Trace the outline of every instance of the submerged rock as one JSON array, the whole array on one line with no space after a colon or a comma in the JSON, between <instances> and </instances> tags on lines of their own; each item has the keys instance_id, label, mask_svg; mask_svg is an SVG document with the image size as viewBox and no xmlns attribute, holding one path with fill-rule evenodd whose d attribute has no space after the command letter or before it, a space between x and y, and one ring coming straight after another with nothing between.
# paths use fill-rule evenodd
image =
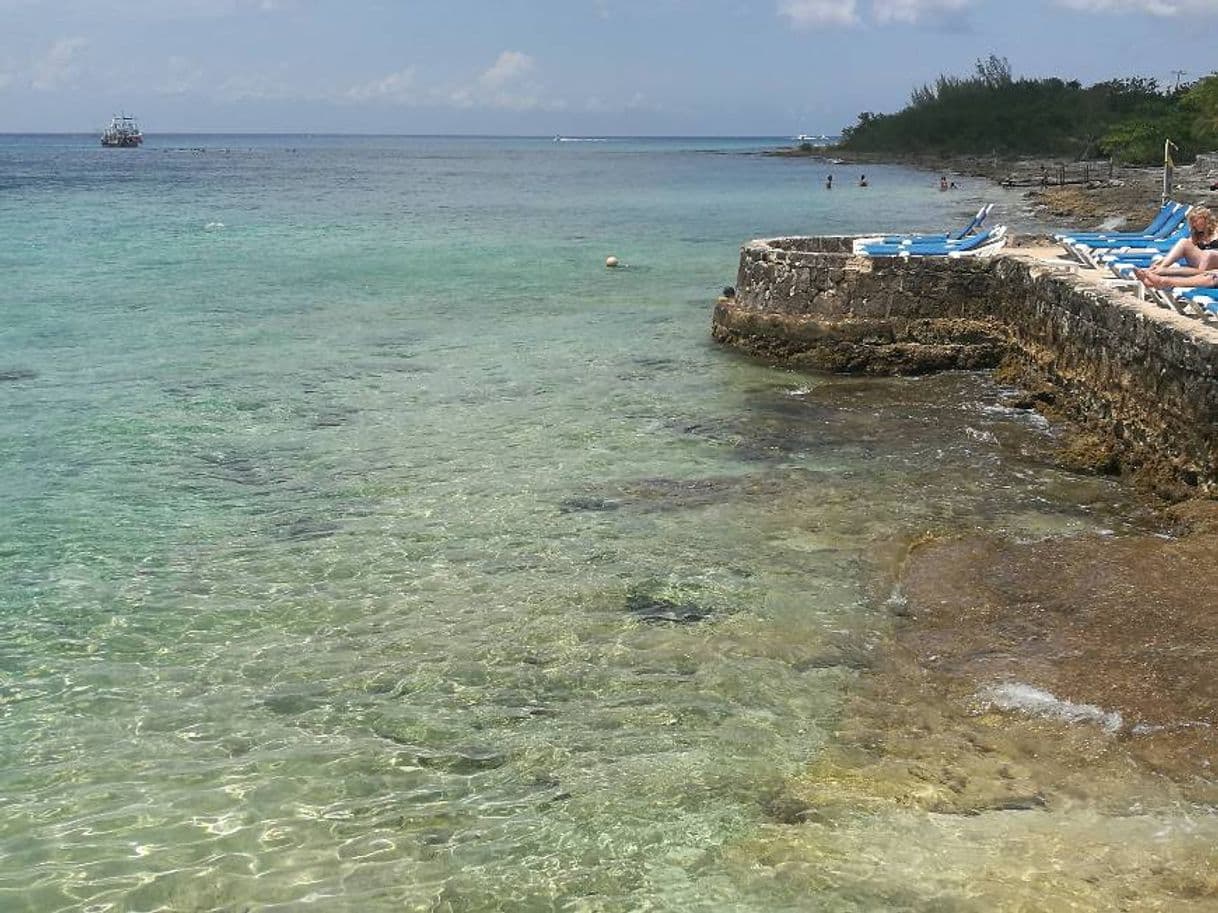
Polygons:
<instances>
[{"instance_id":1,"label":"submerged rock","mask_svg":"<svg viewBox=\"0 0 1218 913\"><path fill-rule=\"evenodd\" d=\"M253 488L277 487L289 482L289 475L280 468L267 465L263 460L237 453L212 452L200 454L199 458L205 467L204 475L225 482Z\"/></svg>"},{"instance_id":2,"label":"submerged rock","mask_svg":"<svg viewBox=\"0 0 1218 913\"><path fill-rule=\"evenodd\" d=\"M275 714L285 716L292 716L307 712L325 706L326 702L325 695L309 690L285 690L270 695L263 699L262 703L265 708Z\"/></svg>"},{"instance_id":3,"label":"submerged rock","mask_svg":"<svg viewBox=\"0 0 1218 913\"><path fill-rule=\"evenodd\" d=\"M764 796L761 803L764 812L768 818L780 824L789 825L798 825L814 818L815 810L809 801L784 791L777 791L772 794Z\"/></svg>"},{"instance_id":4,"label":"submerged rock","mask_svg":"<svg viewBox=\"0 0 1218 913\"><path fill-rule=\"evenodd\" d=\"M459 774L471 774L500 767L507 762L507 754L490 746L476 745L457 747L451 751L420 754L417 760L420 766L440 769Z\"/></svg>"},{"instance_id":5,"label":"submerged rock","mask_svg":"<svg viewBox=\"0 0 1218 913\"><path fill-rule=\"evenodd\" d=\"M278 532L282 538L294 541L304 541L329 537L334 535L341 530L341 526L335 522L313 517L303 517L278 524Z\"/></svg>"},{"instance_id":6,"label":"submerged rock","mask_svg":"<svg viewBox=\"0 0 1218 913\"><path fill-rule=\"evenodd\" d=\"M559 508L561 513L586 512L602 512L616 510L621 506L621 502L615 499L592 496L574 496L560 501Z\"/></svg>"},{"instance_id":7,"label":"submerged rock","mask_svg":"<svg viewBox=\"0 0 1218 913\"><path fill-rule=\"evenodd\" d=\"M709 609L688 603L678 603L668 599L656 597L635 591L627 597L626 607L629 613L641 621L657 623L664 622L687 624L705 620L713 614Z\"/></svg>"},{"instance_id":8,"label":"submerged rock","mask_svg":"<svg viewBox=\"0 0 1218 913\"><path fill-rule=\"evenodd\" d=\"M429 828L419 833L417 838L420 844L427 846L442 846L450 844L453 840L455 832L452 828Z\"/></svg>"},{"instance_id":9,"label":"submerged rock","mask_svg":"<svg viewBox=\"0 0 1218 913\"><path fill-rule=\"evenodd\" d=\"M695 479L653 478L638 479L625 483L617 494L622 503L631 507L653 511L660 511L696 508L719 503L784 497L794 488L807 482L810 475L796 471L712 477Z\"/></svg>"},{"instance_id":10,"label":"submerged rock","mask_svg":"<svg viewBox=\"0 0 1218 913\"><path fill-rule=\"evenodd\" d=\"M317 413L311 423L311 427L316 430L340 427L349 424L353 416L357 415L360 410L348 408L335 407Z\"/></svg>"}]
</instances>

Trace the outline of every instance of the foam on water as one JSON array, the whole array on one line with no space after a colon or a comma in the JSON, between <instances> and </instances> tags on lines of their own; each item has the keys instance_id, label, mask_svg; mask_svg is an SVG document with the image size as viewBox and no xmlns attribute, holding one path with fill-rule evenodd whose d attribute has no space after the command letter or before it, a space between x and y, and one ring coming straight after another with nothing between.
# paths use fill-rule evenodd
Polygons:
<instances>
[{"instance_id":1,"label":"foam on water","mask_svg":"<svg viewBox=\"0 0 1218 913\"><path fill-rule=\"evenodd\" d=\"M1097 725L1106 732L1114 734L1120 731L1123 725L1121 714L1116 712L1106 712L1095 705L1081 704L1058 698L1048 691L1018 682L1009 682L989 686L978 692L978 699L987 704L1001 710L1014 711L1073 724L1085 723Z\"/></svg>"}]
</instances>

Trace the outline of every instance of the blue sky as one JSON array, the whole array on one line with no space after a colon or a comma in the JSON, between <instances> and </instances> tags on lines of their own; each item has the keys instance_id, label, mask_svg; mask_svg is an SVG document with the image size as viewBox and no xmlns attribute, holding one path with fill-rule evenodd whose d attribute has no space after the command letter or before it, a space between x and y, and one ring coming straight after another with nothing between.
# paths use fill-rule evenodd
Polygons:
<instances>
[{"instance_id":1,"label":"blue sky","mask_svg":"<svg viewBox=\"0 0 1218 913\"><path fill-rule=\"evenodd\" d=\"M1016 76L1060 75L1087 83L1125 75L1150 76L1170 85L1181 68L1193 79L1218 69L1218 0L497 0L0 0L0 131L85 131L101 128L119 108L138 113L147 132L242 131L408 133L755 135L837 132L863 110L892 111L904 105L911 88L944 73L969 73L977 58L994 53L1009 59Z\"/></svg>"}]
</instances>

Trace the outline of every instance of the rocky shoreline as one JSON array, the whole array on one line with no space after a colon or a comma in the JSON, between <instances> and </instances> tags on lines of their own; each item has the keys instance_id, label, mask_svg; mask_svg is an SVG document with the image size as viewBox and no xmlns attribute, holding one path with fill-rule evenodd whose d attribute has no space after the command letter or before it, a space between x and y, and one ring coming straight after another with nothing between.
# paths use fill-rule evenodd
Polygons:
<instances>
[{"instance_id":1,"label":"rocky shoreline","mask_svg":"<svg viewBox=\"0 0 1218 913\"><path fill-rule=\"evenodd\" d=\"M889 630L855 655L866 658L830 743L807 768L783 782L765 799L774 830L746 849L794 883L819 884L825 872L864 891L884 872L928 865L910 841L882 842L891 830L905 828L932 841L961 840L977 849L944 878L942 905L912 906L907 909L1203 912L1218 905L1214 813L1218 806L1218 683L1218 501L1190 501L1157 510L1159 528L1144 532L1015 541L995 532L932 531L909 543L896 568L874 567L873 601L891 621ZM868 860L877 845L886 846L881 860ZM965 896L978 905L951 906Z\"/></svg>"},{"instance_id":2,"label":"rocky shoreline","mask_svg":"<svg viewBox=\"0 0 1218 913\"><path fill-rule=\"evenodd\" d=\"M939 847L958 839L975 850L943 877L943 896L901 909L1209 912L1218 902L1214 811L1218 806L1218 691L1212 674L1218 655L1218 558L1218 503L1174 507L1162 535L1058 538L1016 543L991 534L924 537L912 543L893 584L879 575L875 594L895 615L892 633L873 651L825 752L766 799L775 829L749 850L792 880L814 884L827 873L864 891L882 872L904 868L923 870L929 860L916 841L884 838L902 828Z\"/></svg>"},{"instance_id":3,"label":"rocky shoreline","mask_svg":"<svg viewBox=\"0 0 1218 913\"><path fill-rule=\"evenodd\" d=\"M936 174L981 177L1008 188L1024 188L1031 209L1046 221L1058 221L1087 230L1104 226L1121 230L1144 226L1158 208L1162 192L1163 169L1159 167L1139 167L1115 165L1106 160L1077 162L1051 157L1030 157L898 155L847 151L834 147L823 147L807 151L797 148L772 150L769 154L784 157L815 159L819 162L840 157L846 164L901 164ZM1218 180L1218 155L1201 156L1195 163L1174 168L1173 195L1184 202L1218 207L1218 190L1211 189Z\"/></svg>"}]
</instances>

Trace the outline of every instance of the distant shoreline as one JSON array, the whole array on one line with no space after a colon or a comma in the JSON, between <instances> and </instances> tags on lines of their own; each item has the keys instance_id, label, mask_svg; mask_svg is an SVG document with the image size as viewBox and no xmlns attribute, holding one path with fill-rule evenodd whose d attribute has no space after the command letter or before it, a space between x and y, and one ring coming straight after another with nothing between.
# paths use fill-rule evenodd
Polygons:
<instances>
[{"instance_id":1,"label":"distant shoreline","mask_svg":"<svg viewBox=\"0 0 1218 913\"><path fill-rule=\"evenodd\" d=\"M1026 196L1045 219L1087 229L1122 218L1127 225L1144 225L1158 208L1162 191L1162 167L1111 165L1105 160L1078 162L1051 156L1012 157L1006 156L903 154L857 152L835 147L815 147L811 150L788 146L765 154L786 158L843 159L843 165L895 164L939 174L981 177L1008 188L1026 188ZM1209 190L1218 175L1211 175L1207 166L1202 164L1176 167L1173 196L1185 202L1218 206L1218 191ZM1059 182L1064 168L1065 183Z\"/></svg>"}]
</instances>

